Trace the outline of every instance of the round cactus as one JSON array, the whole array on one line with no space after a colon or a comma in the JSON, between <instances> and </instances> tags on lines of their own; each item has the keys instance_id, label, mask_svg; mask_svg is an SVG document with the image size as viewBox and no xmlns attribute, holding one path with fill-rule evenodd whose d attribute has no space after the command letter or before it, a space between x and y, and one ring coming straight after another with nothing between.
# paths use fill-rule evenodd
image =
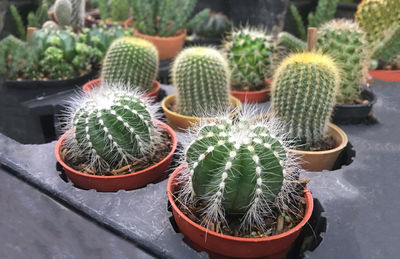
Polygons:
<instances>
[{"instance_id":1,"label":"round cactus","mask_svg":"<svg viewBox=\"0 0 400 259\"><path fill-rule=\"evenodd\" d=\"M249 28L245 28L240 30L232 32L225 41L223 49L227 56L231 70L232 70L231 79L233 85L247 86L256 87L264 84L264 79L269 76L271 61L272 61L271 57L274 49L274 45L271 36L266 35L265 32L258 30Z\"/></svg>"},{"instance_id":2,"label":"round cactus","mask_svg":"<svg viewBox=\"0 0 400 259\"><path fill-rule=\"evenodd\" d=\"M341 20L333 20L323 25L318 32L318 47L322 52L327 53L334 57L342 71L342 79L336 99L338 103L352 103L358 96L362 87L362 85L366 83L366 77L368 72L368 68L370 56L365 32L360 29L357 23L355 23L350 20L339 19Z\"/></svg>"},{"instance_id":3,"label":"round cactus","mask_svg":"<svg viewBox=\"0 0 400 259\"><path fill-rule=\"evenodd\" d=\"M61 26L68 26L71 24L72 16L72 6L70 0L57 0L55 3L54 10L54 14L57 21Z\"/></svg>"},{"instance_id":4,"label":"round cactus","mask_svg":"<svg viewBox=\"0 0 400 259\"><path fill-rule=\"evenodd\" d=\"M107 82L116 82L120 81L127 84L133 88L138 87L143 91L151 91L153 87L152 81L156 79L159 63L158 54L157 50L153 44L145 40L132 37L124 37L116 40L112 43L107 52L104 60L101 75L102 79Z\"/></svg>"},{"instance_id":5,"label":"round cactus","mask_svg":"<svg viewBox=\"0 0 400 259\"><path fill-rule=\"evenodd\" d=\"M67 154L74 158L87 158L88 167L100 170L124 166L148 153L151 149L155 140L159 135L152 122L153 108L144 100L139 97L138 93L123 90L119 84L107 85L103 85L92 90L72 105L70 114L68 118L67 137L64 145L67 147Z\"/></svg>"},{"instance_id":6,"label":"round cactus","mask_svg":"<svg viewBox=\"0 0 400 259\"><path fill-rule=\"evenodd\" d=\"M178 55L173 64L172 69L172 81L177 90L177 100L178 112L185 115L202 117L203 115L212 116L227 109L230 105L229 93L230 73L226 59L215 49L207 47L192 47L184 50Z\"/></svg>"},{"instance_id":7,"label":"round cactus","mask_svg":"<svg viewBox=\"0 0 400 259\"><path fill-rule=\"evenodd\" d=\"M286 123L286 128L290 138L294 140L305 149L318 143L325 137L328 126L335 103L336 95L340 83L339 70L336 64L329 56L316 53L298 53L292 55L285 59L277 69L274 75L272 85L272 106L274 113Z\"/></svg>"}]
</instances>

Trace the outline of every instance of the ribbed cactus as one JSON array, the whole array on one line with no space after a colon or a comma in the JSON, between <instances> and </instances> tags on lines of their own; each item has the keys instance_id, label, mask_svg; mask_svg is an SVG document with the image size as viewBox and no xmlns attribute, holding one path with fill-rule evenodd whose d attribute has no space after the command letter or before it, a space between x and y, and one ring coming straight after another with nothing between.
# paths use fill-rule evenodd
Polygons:
<instances>
[{"instance_id":1,"label":"ribbed cactus","mask_svg":"<svg viewBox=\"0 0 400 259\"><path fill-rule=\"evenodd\" d=\"M273 112L286 123L287 131L290 138L295 140L300 145L304 145L305 149L318 143L324 138L335 102L336 93L340 83L339 70L334 61L328 56L316 53L298 53L290 56L283 61L275 72L272 85L272 104Z\"/></svg>"},{"instance_id":2,"label":"ribbed cactus","mask_svg":"<svg viewBox=\"0 0 400 259\"><path fill-rule=\"evenodd\" d=\"M224 34L231 30L232 24L232 23L227 16L221 13L211 13L208 19L206 19L196 25L193 29L193 30L197 36L206 38L211 39L218 39L224 36Z\"/></svg>"},{"instance_id":3,"label":"ribbed cactus","mask_svg":"<svg viewBox=\"0 0 400 259\"><path fill-rule=\"evenodd\" d=\"M56 19L62 26L71 26L76 31L80 31L83 27L84 23L85 5L85 0L57 0L55 4L54 10Z\"/></svg>"},{"instance_id":4,"label":"ribbed cactus","mask_svg":"<svg viewBox=\"0 0 400 259\"><path fill-rule=\"evenodd\" d=\"M194 116L198 116L218 114L219 111L227 109L230 105L229 91L230 79L230 74L228 64L226 60L216 49L204 47L191 47L184 50L178 55L173 64L172 69L172 81L177 91L177 100L178 112L184 115Z\"/></svg>"},{"instance_id":5,"label":"ribbed cactus","mask_svg":"<svg viewBox=\"0 0 400 259\"><path fill-rule=\"evenodd\" d=\"M370 57L370 53L368 49L368 45L365 32L360 29L357 23L355 23L350 20L339 19L341 20L333 20L323 25L318 33L318 47L323 53L327 53L334 57L342 71L342 78L337 97L337 103L352 103L358 96L362 88L362 85L366 83L366 79Z\"/></svg>"},{"instance_id":6,"label":"ribbed cactus","mask_svg":"<svg viewBox=\"0 0 400 259\"><path fill-rule=\"evenodd\" d=\"M232 73L231 74L231 80L233 85L246 86L250 86L250 90L256 87L264 84L264 79L270 75L270 69L272 53L274 49L274 45L271 36L268 35L263 31L252 28L244 28L233 32L225 41L223 49L227 56Z\"/></svg>"},{"instance_id":7,"label":"ribbed cactus","mask_svg":"<svg viewBox=\"0 0 400 259\"><path fill-rule=\"evenodd\" d=\"M280 32L278 35L277 43L278 47L284 48L287 49L288 52L295 52L304 51L306 48L306 43L300 39L291 34L287 32Z\"/></svg>"},{"instance_id":8,"label":"ribbed cactus","mask_svg":"<svg viewBox=\"0 0 400 259\"><path fill-rule=\"evenodd\" d=\"M148 153L151 149L154 139L159 136L152 122L152 108L134 92L123 90L123 85L116 84L108 85L103 85L91 91L80 100L72 105L70 117L68 118L67 137L65 142L65 146L70 157L79 159L86 158L89 168L100 170L111 168L115 168L126 165L138 158Z\"/></svg>"},{"instance_id":9,"label":"ribbed cactus","mask_svg":"<svg viewBox=\"0 0 400 259\"><path fill-rule=\"evenodd\" d=\"M109 82L115 82L120 81L125 83L134 88L138 87L143 91L150 91L152 88L152 83L156 78L158 71L159 62L157 49L155 48L153 44L143 39L131 37L124 37L116 40L112 43L107 52L104 60L101 74L102 80Z\"/></svg>"},{"instance_id":10,"label":"ribbed cactus","mask_svg":"<svg viewBox=\"0 0 400 259\"><path fill-rule=\"evenodd\" d=\"M114 21L122 21L126 20L129 16L130 9L129 6L129 1L127 0L111 0L111 8L110 6L111 12L111 19Z\"/></svg>"},{"instance_id":11,"label":"ribbed cactus","mask_svg":"<svg viewBox=\"0 0 400 259\"><path fill-rule=\"evenodd\" d=\"M267 122L262 119L256 121L240 116L237 121L233 122L227 118L221 119L218 124L210 123L203 125L196 131L195 138L186 149L186 157L187 167L184 171L183 176L182 201L189 202L199 200L205 203L203 224L225 221L225 216L231 214L242 215L242 227L248 229L256 225L260 230L264 230L265 222L263 217L272 215L272 207L281 205L280 202L286 201L285 196L290 190L294 174L297 170L295 160L286 151L289 146L278 133L281 129L277 127L275 119L271 119Z\"/></svg>"}]
</instances>

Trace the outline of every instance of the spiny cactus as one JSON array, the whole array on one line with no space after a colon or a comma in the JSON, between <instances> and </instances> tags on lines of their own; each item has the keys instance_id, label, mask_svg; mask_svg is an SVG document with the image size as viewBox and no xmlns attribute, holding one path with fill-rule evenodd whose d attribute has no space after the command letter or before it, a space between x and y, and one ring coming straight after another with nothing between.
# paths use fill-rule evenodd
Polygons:
<instances>
[{"instance_id":1,"label":"spiny cactus","mask_svg":"<svg viewBox=\"0 0 400 259\"><path fill-rule=\"evenodd\" d=\"M241 215L241 227L247 230L255 225L261 230L265 230L265 222L264 217L273 215L271 207L281 207L287 200L287 196L292 190L291 184L295 183L294 174L297 170L296 159L286 152L290 145L280 134L281 124L271 117L268 122L264 119L251 120L245 115L241 115L235 123L227 118L220 119L218 123L207 123L199 127L195 132L194 139L186 149L185 154L187 165L178 181L182 181L182 187L180 195L185 204L195 203L199 200L205 203L203 224L225 222L226 215Z\"/></svg>"},{"instance_id":2,"label":"spiny cactus","mask_svg":"<svg viewBox=\"0 0 400 259\"><path fill-rule=\"evenodd\" d=\"M366 83L366 77L368 72L368 68L370 56L365 32L360 29L357 23L355 23L350 20L339 19L341 20L333 20L323 25L318 32L318 47L323 53L327 53L334 57L342 71L342 78L338 93L336 98L338 103L352 103L358 96L362 87L362 85Z\"/></svg>"},{"instance_id":3,"label":"spiny cactus","mask_svg":"<svg viewBox=\"0 0 400 259\"><path fill-rule=\"evenodd\" d=\"M124 90L125 86L121 84L103 84L85 95L81 96L79 100L75 100L70 109L69 115L67 117L67 137L64 145L67 149L67 156L73 159L79 159L86 158L89 168L98 170L102 170L124 166L147 154L152 148L159 135L151 119L154 115L154 108L149 105L146 100L140 98L138 92Z\"/></svg>"},{"instance_id":4,"label":"spiny cactus","mask_svg":"<svg viewBox=\"0 0 400 259\"><path fill-rule=\"evenodd\" d=\"M232 24L232 23L227 16L221 13L211 13L208 19L204 19L203 21L198 23L193 29L194 33L195 31L196 36L202 37L210 39L219 39L224 36L224 34L231 30Z\"/></svg>"},{"instance_id":5,"label":"spiny cactus","mask_svg":"<svg viewBox=\"0 0 400 259\"><path fill-rule=\"evenodd\" d=\"M269 76L272 53L274 49L274 45L271 36L267 35L264 31L251 28L244 28L232 32L225 41L223 49L227 56L232 73L231 74L231 80L233 85L250 86L251 89L264 84L264 79Z\"/></svg>"},{"instance_id":6,"label":"spiny cactus","mask_svg":"<svg viewBox=\"0 0 400 259\"><path fill-rule=\"evenodd\" d=\"M291 34L287 32L280 32L278 35L277 43L278 47L282 47L287 49L289 53L290 52L297 52L306 50L306 42L305 42Z\"/></svg>"},{"instance_id":7,"label":"spiny cactus","mask_svg":"<svg viewBox=\"0 0 400 259\"><path fill-rule=\"evenodd\" d=\"M9 7L9 10L15 24L17 34L20 39L25 40L26 40L26 29L22 20L22 18L17 9L15 5L11 4Z\"/></svg>"},{"instance_id":8,"label":"spiny cactus","mask_svg":"<svg viewBox=\"0 0 400 259\"><path fill-rule=\"evenodd\" d=\"M55 4L55 16L60 25L66 26L68 25L72 27L76 31L82 30L84 24L85 4L85 0L57 0ZM70 2L68 3L65 2Z\"/></svg>"},{"instance_id":9,"label":"spiny cactus","mask_svg":"<svg viewBox=\"0 0 400 259\"><path fill-rule=\"evenodd\" d=\"M68 26L71 24L72 16L72 5L70 1L71 0L57 0L55 3L54 10L54 14L57 21L61 26Z\"/></svg>"},{"instance_id":10,"label":"spiny cactus","mask_svg":"<svg viewBox=\"0 0 400 259\"><path fill-rule=\"evenodd\" d=\"M152 83L155 79L157 75L159 62L157 50L152 43L142 39L131 37L124 37L118 39L113 42L108 50L104 60L101 75L103 81L112 82L122 81L132 87L138 87L144 91L150 91L152 88Z\"/></svg>"},{"instance_id":11,"label":"spiny cactus","mask_svg":"<svg viewBox=\"0 0 400 259\"><path fill-rule=\"evenodd\" d=\"M111 8L111 19L114 21L122 21L126 20L129 16L129 12L130 10L129 5L129 1L127 0L112 0L111 3L110 10Z\"/></svg>"},{"instance_id":12,"label":"spiny cactus","mask_svg":"<svg viewBox=\"0 0 400 259\"><path fill-rule=\"evenodd\" d=\"M274 113L286 123L286 127L290 138L296 140L297 144L304 145L304 150L318 143L325 137L333 108L335 104L335 99L338 87L340 83L339 70L334 61L328 56L316 53L297 53L290 56L283 61L275 72L272 84L272 106Z\"/></svg>"},{"instance_id":13,"label":"spiny cactus","mask_svg":"<svg viewBox=\"0 0 400 259\"><path fill-rule=\"evenodd\" d=\"M230 106L229 92L230 78L230 74L228 64L226 60L216 49L204 47L191 47L184 50L178 55L173 64L172 69L172 81L177 91L177 100L178 112L184 115L194 116L211 115L216 114L220 111L225 109Z\"/></svg>"}]
</instances>

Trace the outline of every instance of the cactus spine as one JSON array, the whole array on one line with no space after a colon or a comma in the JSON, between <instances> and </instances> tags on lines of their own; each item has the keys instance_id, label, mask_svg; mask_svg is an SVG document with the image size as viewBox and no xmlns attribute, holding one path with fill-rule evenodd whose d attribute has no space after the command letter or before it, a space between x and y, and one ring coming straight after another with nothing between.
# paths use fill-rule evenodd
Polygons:
<instances>
[{"instance_id":1,"label":"cactus spine","mask_svg":"<svg viewBox=\"0 0 400 259\"><path fill-rule=\"evenodd\" d=\"M112 43L107 52L104 60L101 74L102 80L109 82L114 82L121 81L131 87L138 87L143 91L150 91L153 85L152 82L156 79L159 63L158 54L157 50L152 43L142 39L131 37L124 37L116 40Z\"/></svg>"},{"instance_id":2,"label":"cactus spine","mask_svg":"<svg viewBox=\"0 0 400 259\"><path fill-rule=\"evenodd\" d=\"M339 70L333 60L328 56L316 53L297 53L290 56L284 60L275 72L272 85L272 105L274 113L287 124L286 128L290 138L296 140L297 144L304 145L305 149L318 143L324 138L334 105L337 90L340 83Z\"/></svg>"},{"instance_id":3,"label":"cactus spine","mask_svg":"<svg viewBox=\"0 0 400 259\"><path fill-rule=\"evenodd\" d=\"M123 90L123 86L116 84L110 85L103 85L93 90L76 103L71 109L68 125L69 130L65 143L68 151L67 155L77 158L88 158L88 167L98 170L121 167L126 165L149 152L158 134L151 120L152 116L152 108L147 106L146 101L142 100L137 93Z\"/></svg>"},{"instance_id":4,"label":"cactus spine","mask_svg":"<svg viewBox=\"0 0 400 259\"><path fill-rule=\"evenodd\" d=\"M222 110L226 110L230 105L229 93L230 75L228 64L226 60L216 49L204 47L192 47L184 50L178 55L173 64L172 69L172 81L177 90L177 98L178 112L185 115L194 116L200 116L204 115L213 116Z\"/></svg>"},{"instance_id":5,"label":"cactus spine","mask_svg":"<svg viewBox=\"0 0 400 259\"><path fill-rule=\"evenodd\" d=\"M366 83L365 81L368 70L370 55L368 49L368 45L365 32L360 29L357 23L355 23L349 20L339 19L341 20L333 20L323 25L319 31L318 40L318 47L322 52L327 53L334 57L342 71L342 79L336 99L338 103L352 103L357 98L362 88L361 86Z\"/></svg>"}]
</instances>

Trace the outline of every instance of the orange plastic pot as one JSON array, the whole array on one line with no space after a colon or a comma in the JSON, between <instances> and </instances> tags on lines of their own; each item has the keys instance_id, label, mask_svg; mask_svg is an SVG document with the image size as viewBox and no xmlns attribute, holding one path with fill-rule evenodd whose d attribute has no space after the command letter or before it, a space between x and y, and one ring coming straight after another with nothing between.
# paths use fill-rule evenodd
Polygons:
<instances>
[{"instance_id":1,"label":"orange plastic pot","mask_svg":"<svg viewBox=\"0 0 400 259\"><path fill-rule=\"evenodd\" d=\"M387 81L391 81L400 82L400 70L391 70L393 71L387 70L370 70L369 72L374 78Z\"/></svg>"},{"instance_id":2,"label":"orange plastic pot","mask_svg":"<svg viewBox=\"0 0 400 259\"><path fill-rule=\"evenodd\" d=\"M269 86L271 82L269 78L264 80L268 88L256 91L236 91L232 90L231 93L234 96L238 99L243 103L259 103L268 101L270 96L270 90Z\"/></svg>"},{"instance_id":3,"label":"orange plastic pot","mask_svg":"<svg viewBox=\"0 0 400 259\"><path fill-rule=\"evenodd\" d=\"M291 246L298 236L303 226L307 223L311 216L313 209L313 199L311 194L308 190L304 195L306 203L305 215L301 222L293 228L288 231L281 234L269 237L257 238L244 238L225 235L207 229L195 223L180 211L173 199L173 194L178 187L175 180L179 175L184 165L182 165L173 172L168 181L167 190L168 199L171 205L174 218L180 230L185 237L194 248L199 251L206 251L211 258L285 258L291 247Z\"/></svg>"},{"instance_id":4,"label":"orange plastic pot","mask_svg":"<svg viewBox=\"0 0 400 259\"><path fill-rule=\"evenodd\" d=\"M152 120L156 125L167 131L171 138L172 145L171 150L165 158L152 166L140 171L124 175L110 176L100 176L87 174L76 170L67 165L61 158L60 153L63 141L65 140L66 134L62 135L60 139L57 142L55 150L56 159L60 163L69 179L77 186L86 189L94 189L103 192L114 192L120 190L130 190L140 188L167 176L165 174L169 168L172 160L172 158L177 146L177 138L174 131L169 126L162 122L157 120Z\"/></svg>"},{"instance_id":5,"label":"orange plastic pot","mask_svg":"<svg viewBox=\"0 0 400 259\"><path fill-rule=\"evenodd\" d=\"M150 92L142 95L143 97L147 97L154 101L156 101L158 94L160 90L161 86L159 82L155 80L153 80L153 84L154 90L153 90ZM87 92L96 87L100 85L101 81L101 79L99 78L90 81L84 84L82 88L83 92L87 93Z\"/></svg>"}]
</instances>

